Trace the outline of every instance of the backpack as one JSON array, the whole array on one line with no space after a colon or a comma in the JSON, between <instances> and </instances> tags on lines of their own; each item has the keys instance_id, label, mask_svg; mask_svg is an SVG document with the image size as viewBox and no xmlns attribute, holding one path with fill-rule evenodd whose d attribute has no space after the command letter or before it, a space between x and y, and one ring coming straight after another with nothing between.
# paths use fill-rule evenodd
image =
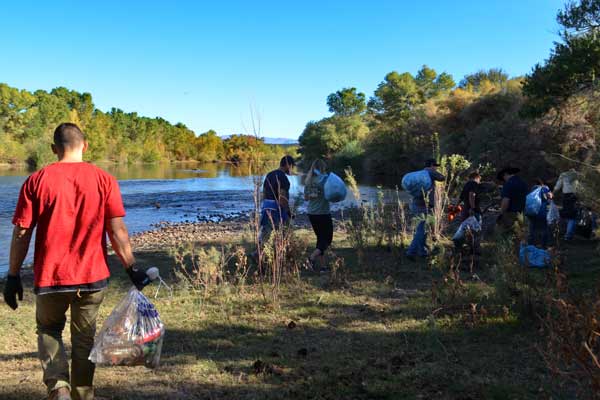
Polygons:
<instances>
[{"instance_id":1,"label":"backpack","mask_svg":"<svg viewBox=\"0 0 600 400\"><path fill-rule=\"evenodd\" d=\"M401 183L402 187L405 191L409 192L412 197L419 197L423 196L423 193L427 193L432 187L432 180L430 175L427 170L421 170L406 174L403 178Z\"/></svg>"},{"instance_id":2,"label":"backpack","mask_svg":"<svg viewBox=\"0 0 600 400\"><path fill-rule=\"evenodd\" d=\"M525 216L534 217L538 216L542 206L542 186L537 187L526 196L526 202L524 212Z\"/></svg>"},{"instance_id":3,"label":"backpack","mask_svg":"<svg viewBox=\"0 0 600 400\"><path fill-rule=\"evenodd\" d=\"M347 194L347 190L346 186L344 182L340 177L333 173L329 173L324 185L324 196L327 201L332 202L340 202L346 199Z\"/></svg>"}]
</instances>

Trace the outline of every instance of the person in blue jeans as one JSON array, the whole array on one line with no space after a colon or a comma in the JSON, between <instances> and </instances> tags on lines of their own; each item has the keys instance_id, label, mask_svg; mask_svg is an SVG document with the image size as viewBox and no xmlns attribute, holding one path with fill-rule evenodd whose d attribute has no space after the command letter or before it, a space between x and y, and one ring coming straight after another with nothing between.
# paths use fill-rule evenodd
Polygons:
<instances>
[{"instance_id":1,"label":"person in blue jeans","mask_svg":"<svg viewBox=\"0 0 600 400\"><path fill-rule=\"evenodd\" d=\"M554 188L554 194L562 194L562 204L561 217L566 220L567 226L565 236L565 240L569 240L573 239L577 225L577 205L578 199L576 194L577 188L579 185L578 174L575 169L571 169L562 173L561 173Z\"/></svg>"},{"instance_id":2,"label":"person in blue jeans","mask_svg":"<svg viewBox=\"0 0 600 400\"><path fill-rule=\"evenodd\" d=\"M553 194L543 180L538 178L533 188L534 191L540 188L541 206L537 215L533 216L529 216L529 228L528 245L541 245L542 249L548 246L550 239L550 232L547 221L548 210L550 201L553 197Z\"/></svg>"},{"instance_id":3,"label":"person in blue jeans","mask_svg":"<svg viewBox=\"0 0 600 400\"><path fill-rule=\"evenodd\" d=\"M433 184L429 192L419 195L413 197L410 207L411 214L415 217L422 220L417 224L412 241L407 250L406 255L409 259L414 260L416 256L423 257L427 257L429 252L426 246L427 236L425 217L431 212L435 203L435 181L444 181L445 177L436 170L440 166L435 159L430 159L425 162L424 170L428 171ZM428 196L426 201L424 196Z\"/></svg>"}]
</instances>

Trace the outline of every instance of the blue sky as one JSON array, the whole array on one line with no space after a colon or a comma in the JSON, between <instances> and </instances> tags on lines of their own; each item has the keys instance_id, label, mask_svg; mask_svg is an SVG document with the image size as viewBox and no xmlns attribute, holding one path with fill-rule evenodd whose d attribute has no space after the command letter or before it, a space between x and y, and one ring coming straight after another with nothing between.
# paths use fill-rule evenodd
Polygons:
<instances>
[{"instance_id":1,"label":"blue sky","mask_svg":"<svg viewBox=\"0 0 600 400\"><path fill-rule=\"evenodd\" d=\"M343 87L355 86L369 97L387 72L394 71L415 73L423 64L452 74L457 82L466 74L482 68L500 67L512 75L524 74L547 57L557 36L556 11L564 5L563 0L381 1L206 1L68 1L24 1L3 2L0 23L0 82L28 90L49 89L59 86L92 93L95 105L104 111L116 107L150 117L161 116L172 122L182 122L199 133L212 129L223 135L248 131L251 105L260 112L262 134L271 137L297 138L306 123L328 115L325 99L328 94Z\"/></svg>"}]
</instances>

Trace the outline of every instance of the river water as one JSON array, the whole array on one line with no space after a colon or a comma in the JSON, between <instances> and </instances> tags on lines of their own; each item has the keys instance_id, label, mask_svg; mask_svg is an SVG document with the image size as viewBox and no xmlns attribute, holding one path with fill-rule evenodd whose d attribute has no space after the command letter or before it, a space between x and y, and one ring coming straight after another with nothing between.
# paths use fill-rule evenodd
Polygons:
<instances>
[{"instance_id":1,"label":"river water","mask_svg":"<svg viewBox=\"0 0 600 400\"><path fill-rule=\"evenodd\" d=\"M253 209L253 193L254 181L261 177L249 173L248 167L223 164L194 164L175 164L112 166L104 168L118 178L127 214L125 220L131 233L137 233L149 230L162 221L179 222L205 220L213 220L248 213ZM11 221L21 185L30 173L22 168L15 170L0 170L0 276L7 270L12 227ZM291 198L298 197L303 190L299 176L291 176ZM376 188L369 186L361 186L361 194L366 198L373 198ZM341 206L351 203L354 199L350 196ZM33 252L31 248L26 263L31 261Z\"/></svg>"}]
</instances>

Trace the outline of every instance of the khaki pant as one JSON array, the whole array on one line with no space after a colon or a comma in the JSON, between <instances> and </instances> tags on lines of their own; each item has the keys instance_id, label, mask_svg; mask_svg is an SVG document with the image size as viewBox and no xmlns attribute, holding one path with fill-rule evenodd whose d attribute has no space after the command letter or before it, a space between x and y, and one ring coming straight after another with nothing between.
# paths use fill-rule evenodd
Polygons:
<instances>
[{"instance_id":1,"label":"khaki pant","mask_svg":"<svg viewBox=\"0 0 600 400\"><path fill-rule=\"evenodd\" d=\"M73 292L45 294L36 296L36 319L39 357L42 364L43 374L43 380L47 387L49 392L64 387L70 388L73 399L78 400L92 400L94 396L93 389L93 379L95 367L88 359L91 350L93 345L98 311L104 297L104 290L91 292ZM71 306L71 377L69 373L69 366L62 338L62 334L66 321L66 312Z\"/></svg>"}]
</instances>

